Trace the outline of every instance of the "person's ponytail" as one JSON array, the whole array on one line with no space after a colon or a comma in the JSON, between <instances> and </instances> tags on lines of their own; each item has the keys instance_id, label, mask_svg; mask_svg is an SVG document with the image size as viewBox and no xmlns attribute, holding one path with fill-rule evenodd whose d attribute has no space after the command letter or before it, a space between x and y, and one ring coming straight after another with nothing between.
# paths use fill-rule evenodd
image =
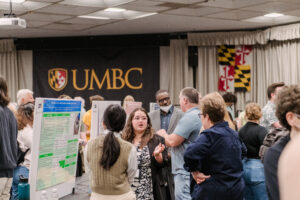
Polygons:
<instances>
[{"instance_id":1,"label":"person's ponytail","mask_svg":"<svg viewBox=\"0 0 300 200\"><path fill-rule=\"evenodd\" d=\"M121 147L118 138L115 137L114 132L118 133L123 130L126 120L126 114L124 110L121 106L114 104L109 106L108 106L104 113L103 118L103 123L106 127L109 132L105 137L104 139L102 151L102 155L100 160L100 164L104 169L109 170L115 163L119 157L120 155Z\"/></svg>"},{"instance_id":2,"label":"person's ponytail","mask_svg":"<svg viewBox=\"0 0 300 200\"><path fill-rule=\"evenodd\" d=\"M104 138L103 149L102 158L101 156L100 164L103 168L107 170L111 168L117 160L120 154L120 144L117 138L115 137L113 132L109 132Z\"/></svg>"}]
</instances>

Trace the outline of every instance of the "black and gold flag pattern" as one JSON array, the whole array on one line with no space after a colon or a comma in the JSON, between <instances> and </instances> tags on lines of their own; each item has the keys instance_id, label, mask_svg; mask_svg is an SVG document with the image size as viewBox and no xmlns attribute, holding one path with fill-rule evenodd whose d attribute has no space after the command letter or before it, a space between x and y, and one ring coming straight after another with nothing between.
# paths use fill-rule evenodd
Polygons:
<instances>
[{"instance_id":1,"label":"black and gold flag pattern","mask_svg":"<svg viewBox=\"0 0 300 200\"><path fill-rule=\"evenodd\" d=\"M234 66L235 66L235 46L233 45L220 45L218 49L218 55L219 65Z\"/></svg>"},{"instance_id":2,"label":"black and gold flag pattern","mask_svg":"<svg viewBox=\"0 0 300 200\"><path fill-rule=\"evenodd\" d=\"M51 71L49 75L50 76L49 79L49 83L52 87L57 88L58 86L58 82L56 74L56 71Z\"/></svg>"},{"instance_id":3,"label":"black and gold flag pattern","mask_svg":"<svg viewBox=\"0 0 300 200\"><path fill-rule=\"evenodd\" d=\"M234 77L235 81L234 84L235 91L250 91L251 86L250 81L251 73L250 69L251 69L250 65L236 65L235 68L235 73Z\"/></svg>"}]
</instances>

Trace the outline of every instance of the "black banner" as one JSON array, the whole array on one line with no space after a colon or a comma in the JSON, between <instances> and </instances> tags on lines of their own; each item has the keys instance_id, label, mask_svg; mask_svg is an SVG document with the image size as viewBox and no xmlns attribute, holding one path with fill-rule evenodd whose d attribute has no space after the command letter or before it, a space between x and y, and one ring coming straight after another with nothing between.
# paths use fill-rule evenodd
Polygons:
<instances>
[{"instance_id":1,"label":"black banner","mask_svg":"<svg viewBox=\"0 0 300 200\"><path fill-rule=\"evenodd\" d=\"M68 95L72 97L79 96L83 97L86 101L86 108L90 108L88 97L97 94L102 96L107 100L122 100L127 95L132 95L136 101L143 101L143 107L148 109L149 103L155 101L155 93L159 88L159 47L107 47L107 48L84 50L35 50L33 53L33 86L35 97L50 97L55 98L62 94Z\"/></svg>"}]
</instances>

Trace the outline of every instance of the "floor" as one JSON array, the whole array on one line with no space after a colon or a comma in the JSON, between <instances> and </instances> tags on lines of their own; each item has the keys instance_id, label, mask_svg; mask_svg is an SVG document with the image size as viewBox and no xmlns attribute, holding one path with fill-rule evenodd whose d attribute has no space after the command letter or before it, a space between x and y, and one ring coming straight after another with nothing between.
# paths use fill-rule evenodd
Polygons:
<instances>
[{"instance_id":1,"label":"floor","mask_svg":"<svg viewBox=\"0 0 300 200\"><path fill-rule=\"evenodd\" d=\"M87 174L82 175L84 176L78 177L76 179L75 193L73 194L71 194L62 198L59 199L62 200L89 200L89 178Z\"/></svg>"}]
</instances>

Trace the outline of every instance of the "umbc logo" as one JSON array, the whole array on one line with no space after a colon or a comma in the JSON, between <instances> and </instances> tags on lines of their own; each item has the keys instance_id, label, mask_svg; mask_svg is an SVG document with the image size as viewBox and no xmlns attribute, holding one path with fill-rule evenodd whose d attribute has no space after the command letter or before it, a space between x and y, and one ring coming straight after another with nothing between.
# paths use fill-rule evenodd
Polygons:
<instances>
[{"instance_id":1,"label":"umbc logo","mask_svg":"<svg viewBox=\"0 0 300 200\"><path fill-rule=\"evenodd\" d=\"M51 88L56 91L62 91L60 90L64 89L67 84L68 78L68 74L66 69L60 68L53 68L48 71L48 81Z\"/></svg>"},{"instance_id":2,"label":"umbc logo","mask_svg":"<svg viewBox=\"0 0 300 200\"><path fill-rule=\"evenodd\" d=\"M110 68L106 69L104 74L102 76L97 75L94 69L84 69L85 78L83 84L79 86L77 82L77 69L71 69L72 76L71 79L74 89L79 91L88 90L95 90L94 82L99 90L106 86L105 90L122 90L125 86L131 89L136 90L140 90L143 86L142 82L137 83L135 80L137 79L137 76L141 77L143 73L143 68L133 67L125 71L119 68ZM48 81L51 88L56 91L60 91L64 89L68 82L68 70L61 68L53 68L48 71ZM131 75L129 74L134 73ZM131 76L131 81L130 79Z\"/></svg>"}]
</instances>

